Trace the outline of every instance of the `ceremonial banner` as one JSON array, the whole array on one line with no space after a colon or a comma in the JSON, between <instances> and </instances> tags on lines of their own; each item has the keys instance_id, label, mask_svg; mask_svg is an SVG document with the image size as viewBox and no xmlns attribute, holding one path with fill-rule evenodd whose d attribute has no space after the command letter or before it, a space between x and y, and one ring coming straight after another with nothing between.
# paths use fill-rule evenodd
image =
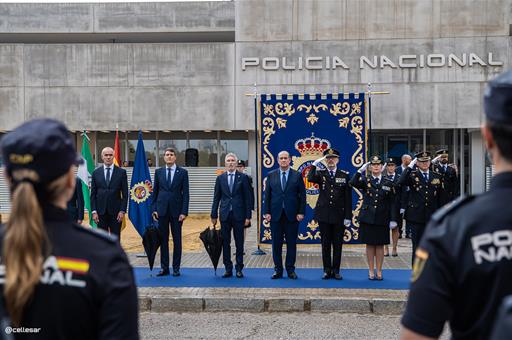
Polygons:
<instances>
[{"instance_id":1,"label":"ceremonial banner","mask_svg":"<svg viewBox=\"0 0 512 340\"><path fill-rule=\"evenodd\" d=\"M321 236L318 224L312 217L319 193L319 186L307 181L307 175L314 160L322 157L323 151L329 148L337 149L341 154L337 168L349 172L351 177L358 168L366 162L366 106L364 93L352 94L345 94L310 95L262 95L258 104L257 124L258 136L258 187L260 200L258 222L259 243L271 243L272 238L270 224L263 220L262 205L267 174L278 167L277 156L281 150L289 151L291 158L291 167L301 173L306 187L307 199L305 219L299 225L298 244L319 244ZM356 219L362 204L362 196L359 191L353 190L353 214L352 225L345 230L344 239L346 243L359 243L358 223Z\"/></svg>"}]
</instances>

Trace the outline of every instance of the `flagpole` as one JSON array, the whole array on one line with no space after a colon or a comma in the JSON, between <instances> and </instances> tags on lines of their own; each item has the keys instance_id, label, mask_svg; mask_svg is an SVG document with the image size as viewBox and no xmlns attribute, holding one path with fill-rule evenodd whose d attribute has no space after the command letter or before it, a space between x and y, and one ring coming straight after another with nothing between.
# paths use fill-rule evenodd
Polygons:
<instances>
[{"instance_id":1,"label":"flagpole","mask_svg":"<svg viewBox=\"0 0 512 340\"><path fill-rule=\"evenodd\" d=\"M372 87L371 83L369 83L367 84L368 102L368 109L369 129L369 133L368 140L369 144L370 158L373 154L372 137L372 120L371 101L371 94L372 96L371 87Z\"/></svg>"}]
</instances>

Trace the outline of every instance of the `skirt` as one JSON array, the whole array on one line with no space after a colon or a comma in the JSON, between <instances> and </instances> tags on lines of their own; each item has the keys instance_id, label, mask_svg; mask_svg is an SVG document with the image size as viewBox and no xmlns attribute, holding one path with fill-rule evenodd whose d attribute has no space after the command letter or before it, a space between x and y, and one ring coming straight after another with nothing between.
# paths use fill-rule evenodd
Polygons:
<instances>
[{"instance_id":1,"label":"skirt","mask_svg":"<svg viewBox=\"0 0 512 340\"><path fill-rule=\"evenodd\" d=\"M369 245L386 245L390 244L390 230L388 226L377 225L373 224L360 223L359 234L360 232L360 239L362 243Z\"/></svg>"}]
</instances>

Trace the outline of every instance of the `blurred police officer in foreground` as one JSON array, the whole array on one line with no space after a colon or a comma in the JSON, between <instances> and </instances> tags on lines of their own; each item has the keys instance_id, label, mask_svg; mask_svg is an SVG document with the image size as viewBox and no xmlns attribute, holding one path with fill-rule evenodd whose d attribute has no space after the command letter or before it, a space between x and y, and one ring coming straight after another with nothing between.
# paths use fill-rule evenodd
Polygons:
<instances>
[{"instance_id":1,"label":"blurred police officer in foreground","mask_svg":"<svg viewBox=\"0 0 512 340\"><path fill-rule=\"evenodd\" d=\"M412 259L414 259L415 251L424 232L426 224L430 219L432 215L440 206L440 201L439 199L442 188L441 176L430 170L431 160L431 153L423 151L415 155L415 159L411 162L398 180L397 184L401 186L408 186L409 190L407 193L407 201L405 205L405 218L410 226L412 234Z\"/></svg>"},{"instance_id":2,"label":"blurred police officer in foreground","mask_svg":"<svg viewBox=\"0 0 512 340\"><path fill-rule=\"evenodd\" d=\"M1 144L6 176L11 193L11 212L9 220L1 229L0 301L4 302L13 327L36 328L34 333L16 334L16 338L61 339L138 339L137 295L132 269L116 237L78 225L66 213L66 205L73 193L76 182L74 172L78 159L73 142L67 129L62 123L48 119L39 119L27 122L5 136Z\"/></svg>"},{"instance_id":3,"label":"blurred police officer in foreground","mask_svg":"<svg viewBox=\"0 0 512 340\"><path fill-rule=\"evenodd\" d=\"M402 321L403 326L402 339L422 339L426 337L437 337L441 334L445 321L449 321L452 335L455 339L488 339L499 307L504 297L512 293L512 212L510 200L512 196L512 70L490 82L484 97L486 121L481 130L484 142L495 168L490 191L475 197L468 197L455 201L452 205L446 206L434 215L417 250L409 299Z\"/></svg>"},{"instance_id":4,"label":"blurred police officer in foreground","mask_svg":"<svg viewBox=\"0 0 512 340\"><path fill-rule=\"evenodd\" d=\"M436 157L433 161L433 170L441 175L443 187L440 198L440 204L441 206L450 202L457 198L459 195L459 187L457 171L455 164L449 164L449 155L447 149L441 149L436 152Z\"/></svg>"},{"instance_id":5,"label":"blurred police officer in foreground","mask_svg":"<svg viewBox=\"0 0 512 340\"><path fill-rule=\"evenodd\" d=\"M342 279L340 272L341 258L343 238L346 227L350 226L352 215L352 191L349 185L349 173L336 167L339 161L339 152L333 149L329 149L323 152L323 157L313 162L312 167L308 174L307 181L318 184L320 192L315 208L314 217L319 224L322 244L322 256L324 273L322 279L334 278L338 280ZM327 169L323 170L317 170L318 165L324 160L327 162Z\"/></svg>"}]
</instances>

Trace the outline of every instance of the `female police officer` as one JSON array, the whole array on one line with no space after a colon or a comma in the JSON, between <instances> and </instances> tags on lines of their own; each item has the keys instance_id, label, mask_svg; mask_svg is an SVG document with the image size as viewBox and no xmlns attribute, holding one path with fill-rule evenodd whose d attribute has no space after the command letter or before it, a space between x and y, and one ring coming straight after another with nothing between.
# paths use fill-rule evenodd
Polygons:
<instances>
[{"instance_id":1,"label":"female police officer","mask_svg":"<svg viewBox=\"0 0 512 340\"><path fill-rule=\"evenodd\" d=\"M13 334L29 330L28 336L47 339L138 339L137 297L132 269L124 252L114 237L82 227L70 219L66 212L66 205L74 190L75 184L74 167L78 159L69 133L65 126L58 121L47 119L38 119L23 124L3 138L1 145L7 180L11 191L12 203L10 219L1 230L1 243L0 293L13 327Z\"/></svg>"},{"instance_id":2,"label":"female police officer","mask_svg":"<svg viewBox=\"0 0 512 340\"><path fill-rule=\"evenodd\" d=\"M370 162L363 165L351 179L350 184L355 188L361 189L363 196L363 203L359 216L361 241L366 244L366 251L369 268L369 280L382 280L382 267L384 255L384 245L389 244L389 228L396 228L397 226L395 213L396 209L395 204L395 194L394 183L386 177L382 175L383 167L381 158L378 156L373 156ZM366 177L362 176L370 164L370 169L371 175ZM377 270L376 277L374 274L374 265L375 261Z\"/></svg>"}]
</instances>

